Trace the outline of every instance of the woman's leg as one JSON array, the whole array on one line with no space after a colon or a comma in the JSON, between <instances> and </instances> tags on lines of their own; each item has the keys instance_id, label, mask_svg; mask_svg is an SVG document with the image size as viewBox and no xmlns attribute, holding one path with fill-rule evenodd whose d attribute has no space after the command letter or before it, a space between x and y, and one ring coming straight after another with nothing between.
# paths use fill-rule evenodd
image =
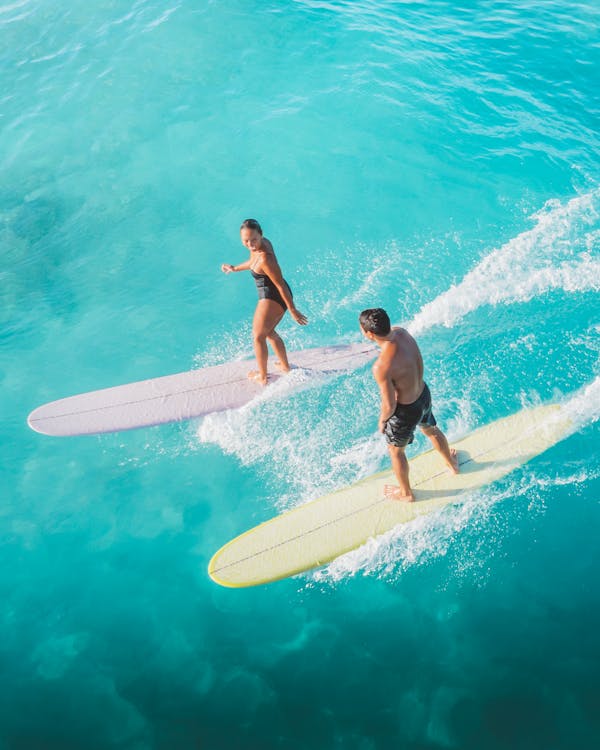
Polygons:
<instances>
[{"instance_id":1,"label":"woman's leg","mask_svg":"<svg viewBox=\"0 0 600 750\"><path fill-rule=\"evenodd\" d=\"M289 372L290 368L289 361L288 361L286 348L283 340L276 331L274 328L267 337L267 339L271 346L277 358L275 362L276 366L283 372Z\"/></svg>"},{"instance_id":2,"label":"woman's leg","mask_svg":"<svg viewBox=\"0 0 600 750\"><path fill-rule=\"evenodd\" d=\"M277 302L267 299L260 299L255 310L253 322L253 338L254 348L258 370L248 372L248 377L264 385L267 383L267 363L268 357L267 338L272 338L275 327L279 323L285 312ZM274 347L276 354L281 358L281 352ZM283 346L283 341L275 334L281 343ZM283 350L286 363L285 346Z\"/></svg>"}]
</instances>

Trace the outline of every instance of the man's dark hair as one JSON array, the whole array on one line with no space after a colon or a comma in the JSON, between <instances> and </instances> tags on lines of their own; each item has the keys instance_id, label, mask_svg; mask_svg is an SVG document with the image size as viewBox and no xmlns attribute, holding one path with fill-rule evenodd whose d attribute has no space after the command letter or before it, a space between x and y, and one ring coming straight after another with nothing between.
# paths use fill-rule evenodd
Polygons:
<instances>
[{"instance_id":1,"label":"man's dark hair","mask_svg":"<svg viewBox=\"0 0 600 750\"><path fill-rule=\"evenodd\" d=\"M257 230L262 236L262 230L260 225L258 221L254 219L245 219L240 226L240 230L247 228L251 230Z\"/></svg>"},{"instance_id":2,"label":"man's dark hair","mask_svg":"<svg viewBox=\"0 0 600 750\"><path fill-rule=\"evenodd\" d=\"M370 332L377 336L383 337L388 335L391 330L391 325L389 317L385 310L381 308L365 309L359 316L359 322L364 331Z\"/></svg>"}]
</instances>

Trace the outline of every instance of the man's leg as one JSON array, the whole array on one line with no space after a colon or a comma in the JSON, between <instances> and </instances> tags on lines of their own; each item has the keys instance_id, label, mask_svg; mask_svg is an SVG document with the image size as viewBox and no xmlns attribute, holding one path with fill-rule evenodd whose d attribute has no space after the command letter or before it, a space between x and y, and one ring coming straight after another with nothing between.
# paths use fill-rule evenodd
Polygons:
<instances>
[{"instance_id":1,"label":"man's leg","mask_svg":"<svg viewBox=\"0 0 600 750\"><path fill-rule=\"evenodd\" d=\"M389 485L385 485L384 490L384 495L391 499L400 500L408 502L414 501L414 497L409 482L409 464L405 454L405 449L391 444L388 446L393 470L397 479L399 486Z\"/></svg>"},{"instance_id":2,"label":"man's leg","mask_svg":"<svg viewBox=\"0 0 600 750\"><path fill-rule=\"evenodd\" d=\"M455 449L451 449L445 436L437 426L431 427L424 425L420 425L421 430L430 440L433 446L441 455L452 473L459 474L459 468L457 454Z\"/></svg>"}]
</instances>

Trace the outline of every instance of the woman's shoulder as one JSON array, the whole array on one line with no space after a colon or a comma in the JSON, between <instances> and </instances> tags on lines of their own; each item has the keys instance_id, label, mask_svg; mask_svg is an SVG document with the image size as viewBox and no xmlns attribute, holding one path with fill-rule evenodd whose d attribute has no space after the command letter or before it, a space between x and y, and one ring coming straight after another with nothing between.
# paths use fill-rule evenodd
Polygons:
<instances>
[{"instance_id":1,"label":"woman's shoulder","mask_svg":"<svg viewBox=\"0 0 600 750\"><path fill-rule=\"evenodd\" d=\"M267 266L277 264L277 259L273 247L271 243L267 238L263 238L263 245L260 250L261 263Z\"/></svg>"},{"instance_id":2,"label":"woman's shoulder","mask_svg":"<svg viewBox=\"0 0 600 750\"><path fill-rule=\"evenodd\" d=\"M270 240L267 238L263 236L261 246L262 244L261 251L268 254L270 254L268 253L274 254L274 249L272 244Z\"/></svg>"}]
</instances>

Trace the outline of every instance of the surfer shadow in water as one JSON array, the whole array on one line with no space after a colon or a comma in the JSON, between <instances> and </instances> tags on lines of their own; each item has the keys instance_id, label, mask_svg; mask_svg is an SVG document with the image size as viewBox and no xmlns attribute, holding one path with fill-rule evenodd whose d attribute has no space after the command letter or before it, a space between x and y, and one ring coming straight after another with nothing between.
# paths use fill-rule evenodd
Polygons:
<instances>
[{"instance_id":1,"label":"surfer shadow in water","mask_svg":"<svg viewBox=\"0 0 600 750\"><path fill-rule=\"evenodd\" d=\"M381 403L379 430L385 436L398 486L385 485L384 494L387 498L411 502L415 500L409 481L409 464L405 454L405 447L413 442L416 426L420 428L440 454L451 472L456 474L460 471L456 450L449 447L446 437L438 427L432 411L430 390L423 379L423 361L418 345L408 331L399 327L392 328L388 314L382 308L366 309L359 316L360 327L364 336L382 349L373 367L373 375L380 389Z\"/></svg>"},{"instance_id":2,"label":"surfer shadow in water","mask_svg":"<svg viewBox=\"0 0 600 750\"><path fill-rule=\"evenodd\" d=\"M227 274L240 271L250 270L255 281L259 298L253 320L253 343L258 369L248 372L249 379L266 386L268 380L267 368L268 356L267 340L269 342L277 358L275 362L276 367L283 372L290 372L290 367L284 342L275 329L283 317L287 309L294 320L300 325L306 325L309 321L294 305L291 289L284 279L271 242L263 234L260 224L254 219L246 219L240 227L240 236L242 244L250 250L250 258L240 265L222 264L220 269Z\"/></svg>"}]
</instances>

